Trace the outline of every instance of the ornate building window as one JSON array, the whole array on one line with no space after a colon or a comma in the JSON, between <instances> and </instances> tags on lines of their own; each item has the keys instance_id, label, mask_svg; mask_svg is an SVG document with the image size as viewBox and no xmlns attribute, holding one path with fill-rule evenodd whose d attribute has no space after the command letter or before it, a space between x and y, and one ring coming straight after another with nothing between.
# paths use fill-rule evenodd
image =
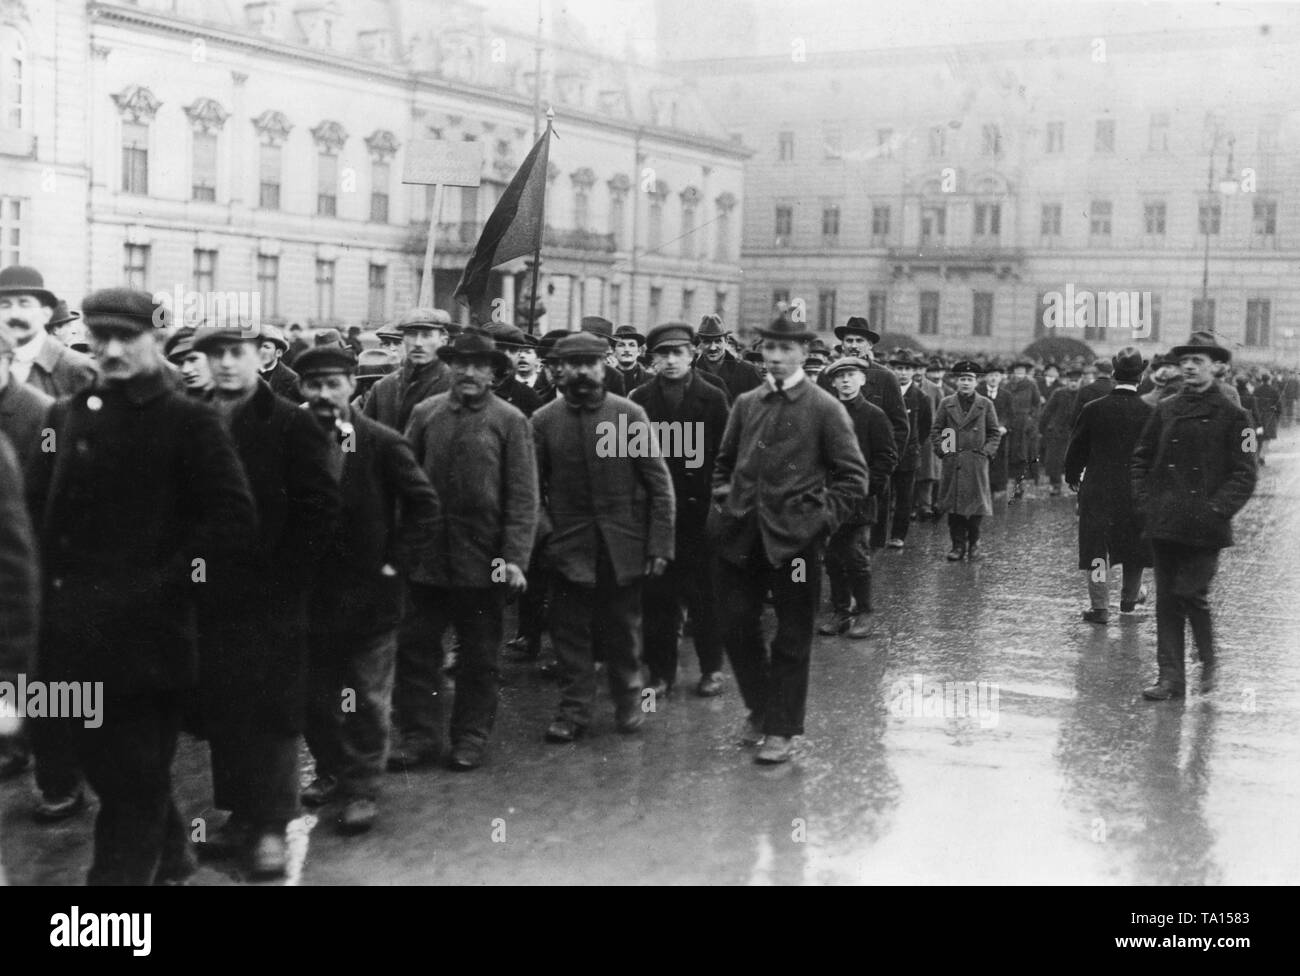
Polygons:
<instances>
[{"instance_id":1,"label":"ornate building window","mask_svg":"<svg viewBox=\"0 0 1300 976\"><path fill-rule=\"evenodd\" d=\"M214 202L216 198L217 164L218 158L218 135L229 115L217 102L209 98L201 98L185 108L192 130L192 199L197 201Z\"/></svg>"},{"instance_id":2,"label":"ornate building window","mask_svg":"<svg viewBox=\"0 0 1300 976\"><path fill-rule=\"evenodd\" d=\"M318 148L317 183L317 201L316 212L318 216L332 217L336 216L339 172L338 167L338 155L348 136L339 123L332 121L325 121L310 131Z\"/></svg>"},{"instance_id":3,"label":"ornate building window","mask_svg":"<svg viewBox=\"0 0 1300 976\"><path fill-rule=\"evenodd\" d=\"M148 89L141 86L131 86L112 97L122 117L122 191L131 194L148 195L149 128L161 103Z\"/></svg>"},{"instance_id":4,"label":"ornate building window","mask_svg":"<svg viewBox=\"0 0 1300 976\"><path fill-rule=\"evenodd\" d=\"M389 219L389 207L391 180L391 161L398 145L392 132L385 130L377 130L365 140L370 153L371 165L370 221L378 223L387 223Z\"/></svg>"},{"instance_id":5,"label":"ornate building window","mask_svg":"<svg viewBox=\"0 0 1300 976\"><path fill-rule=\"evenodd\" d=\"M279 211L281 203L281 188L283 169L282 150L292 126L284 115L277 111L267 110L253 120L260 142L259 175L259 208Z\"/></svg>"}]
</instances>

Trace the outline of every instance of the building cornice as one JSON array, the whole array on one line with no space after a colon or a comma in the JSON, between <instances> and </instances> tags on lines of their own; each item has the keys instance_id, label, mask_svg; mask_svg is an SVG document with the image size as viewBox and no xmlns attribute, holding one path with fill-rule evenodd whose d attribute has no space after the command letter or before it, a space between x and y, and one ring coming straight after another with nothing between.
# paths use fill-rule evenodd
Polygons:
<instances>
[{"instance_id":1,"label":"building cornice","mask_svg":"<svg viewBox=\"0 0 1300 976\"><path fill-rule=\"evenodd\" d=\"M448 95L486 102L497 108L515 112L531 118L533 106L531 97L468 85L430 75L391 68L376 62L357 58L334 51L320 51L211 23L189 20L143 8L91 2L86 9L92 22L147 30L184 39L188 45L195 37L255 54L313 66L325 71L355 75L382 81L418 94ZM566 106L560 124L568 121L674 146L724 156L740 161L750 158L755 151L733 141L620 119Z\"/></svg>"}]
</instances>

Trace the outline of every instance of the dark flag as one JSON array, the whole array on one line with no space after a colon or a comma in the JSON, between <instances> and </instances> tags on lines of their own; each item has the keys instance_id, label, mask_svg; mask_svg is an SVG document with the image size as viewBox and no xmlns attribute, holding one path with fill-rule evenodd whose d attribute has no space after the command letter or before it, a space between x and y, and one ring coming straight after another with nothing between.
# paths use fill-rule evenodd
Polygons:
<instances>
[{"instance_id":1,"label":"dark flag","mask_svg":"<svg viewBox=\"0 0 1300 976\"><path fill-rule=\"evenodd\" d=\"M510 260L538 250L541 244L544 224L544 207L551 128L550 123L512 179L489 218L456 288L453 298L472 309L478 322L488 322L491 316L487 293L491 269Z\"/></svg>"}]
</instances>

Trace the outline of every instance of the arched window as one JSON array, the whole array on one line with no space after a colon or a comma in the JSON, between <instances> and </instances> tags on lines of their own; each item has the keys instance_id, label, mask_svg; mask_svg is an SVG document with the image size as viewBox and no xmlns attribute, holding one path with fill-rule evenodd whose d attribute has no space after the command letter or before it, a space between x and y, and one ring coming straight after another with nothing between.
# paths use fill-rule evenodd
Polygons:
<instances>
[{"instance_id":1,"label":"arched window","mask_svg":"<svg viewBox=\"0 0 1300 976\"><path fill-rule=\"evenodd\" d=\"M15 28L3 27L0 31L0 127L19 130L30 127L27 108L30 84L26 47L22 37Z\"/></svg>"}]
</instances>

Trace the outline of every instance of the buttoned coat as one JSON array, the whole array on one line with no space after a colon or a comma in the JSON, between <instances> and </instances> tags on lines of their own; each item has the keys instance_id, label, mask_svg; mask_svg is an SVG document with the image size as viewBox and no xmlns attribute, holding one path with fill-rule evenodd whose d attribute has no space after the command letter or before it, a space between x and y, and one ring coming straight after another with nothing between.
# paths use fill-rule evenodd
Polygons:
<instances>
[{"instance_id":1,"label":"buttoned coat","mask_svg":"<svg viewBox=\"0 0 1300 976\"><path fill-rule=\"evenodd\" d=\"M1231 519L1253 495L1257 477L1252 420L1243 409L1231 403L1215 383L1205 391L1197 393L1186 388L1158 404L1142 432L1132 458L1133 499L1144 518L1147 538L1218 550L1233 545Z\"/></svg>"},{"instance_id":2,"label":"buttoned coat","mask_svg":"<svg viewBox=\"0 0 1300 976\"><path fill-rule=\"evenodd\" d=\"M539 519L537 470L532 428L522 413L489 392L477 403L466 402L453 391L428 399L414 410L407 433L417 460L440 499L433 543L412 573L413 581L432 586L486 588L502 580L493 576L500 559L527 570Z\"/></svg>"},{"instance_id":3,"label":"buttoned coat","mask_svg":"<svg viewBox=\"0 0 1300 976\"><path fill-rule=\"evenodd\" d=\"M628 399L607 393L595 404L572 405L562 396L541 408L532 418L542 510L539 540L547 565L572 583L595 586L599 547L605 547L619 587L641 580L647 558L673 559L675 502L671 479L665 460L654 452L628 451L617 457L620 425L631 434L634 424L649 424L644 409ZM616 456L601 456L599 444L611 445L611 433Z\"/></svg>"},{"instance_id":4,"label":"buttoned coat","mask_svg":"<svg viewBox=\"0 0 1300 976\"><path fill-rule=\"evenodd\" d=\"M957 393L942 400L931 431L931 447L941 458L942 465L937 507L940 511L963 516L987 516L992 514L992 499L989 476L989 466L1001 442L1000 426L996 410L990 399L976 393L969 410L962 410Z\"/></svg>"},{"instance_id":5,"label":"buttoned coat","mask_svg":"<svg viewBox=\"0 0 1300 976\"><path fill-rule=\"evenodd\" d=\"M1032 462L1038 455L1037 419L1042 406L1042 399L1037 386L1032 379L1026 378L1022 380L1012 377L1004 385L1008 398L1008 412L1000 418L1007 429L1007 460L1012 465Z\"/></svg>"},{"instance_id":6,"label":"buttoned coat","mask_svg":"<svg viewBox=\"0 0 1300 976\"><path fill-rule=\"evenodd\" d=\"M898 456L895 450L892 428L883 410L859 394L853 400L840 402L849 416L859 448L868 467L869 485L867 496L859 498L854 513L845 520L846 524L862 525L875 523L880 499L887 492L892 474L898 466Z\"/></svg>"}]
</instances>

